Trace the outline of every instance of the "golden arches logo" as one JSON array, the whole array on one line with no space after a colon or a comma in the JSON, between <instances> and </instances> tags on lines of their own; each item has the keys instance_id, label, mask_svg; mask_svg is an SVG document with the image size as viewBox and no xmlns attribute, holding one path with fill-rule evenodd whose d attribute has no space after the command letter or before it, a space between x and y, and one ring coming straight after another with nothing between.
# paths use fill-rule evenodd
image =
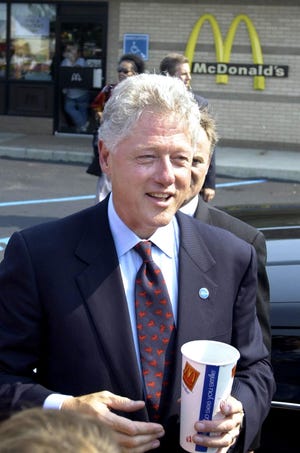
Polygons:
<instances>
[{"instance_id":1,"label":"golden arches logo","mask_svg":"<svg viewBox=\"0 0 300 453\"><path fill-rule=\"evenodd\" d=\"M202 15L195 24L189 37L185 52L185 56L189 59L190 65L192 65L195 50L198 38L203 24L207 21L210 23L214 38L217 63L229 63L232 49L233 42L235 37L236 31L240 23L243 22L246 24L249 36L252 52L253 63L263 65L263 57L259 37L255 28L250 18L246 15L242 14L235 17L231 23L224 42L223 43L222 34L218 22L214 16L210 14ZM264 90L265 86L265 76L254 76L254 89ZM228 74L220 74L216 76L216 82L225 84L228 83Z\"/></svg>"}]
</instances>

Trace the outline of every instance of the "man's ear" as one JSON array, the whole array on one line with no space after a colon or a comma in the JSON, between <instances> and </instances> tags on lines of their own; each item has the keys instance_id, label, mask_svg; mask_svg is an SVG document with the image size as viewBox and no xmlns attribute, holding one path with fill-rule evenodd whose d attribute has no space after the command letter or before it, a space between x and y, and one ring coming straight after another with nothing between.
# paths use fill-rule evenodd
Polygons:
<instances>
[{"instance_id":1,"label":"man's ear","mask_svg":"<svg viewBox=\"0 0 300 453\"><path fill-rule=\"evenodd\" d=\"M208 161L208 167L210 165L213 157L213 152L212 150L209 154Z\"/></svg>"},{"instance_id":2,"label":"man's ear","mask_svg":"<svg viewBox=\"0 0 300 453\"><path fill-rule=\"evenodd\" d=\"M98 143L99 159L99 163L101 168L103 172L109 175L109 154L110 154L107 148L102 140L101 139Z\"/></svg>"}]
</instances>

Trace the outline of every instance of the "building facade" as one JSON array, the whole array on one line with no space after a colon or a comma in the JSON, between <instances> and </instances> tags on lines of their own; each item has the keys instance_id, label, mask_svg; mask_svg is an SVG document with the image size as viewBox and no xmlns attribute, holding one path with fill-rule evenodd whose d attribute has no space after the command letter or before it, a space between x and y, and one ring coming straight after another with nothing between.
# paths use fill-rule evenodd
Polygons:
<instances>
[{"instance_id":1,"label":"building facade","mask_svg":"<svg viewBox=\"0 0 300 453\"><path fill-rule=\"evenodd\" d=\"M240 146L248 148L288 150L298 150L300 142L299 116L300 112L300 87L298 74L300 70L300 6L298 0L231 0L225 1L181 0L135 1L110 0L106 2L94 1L80 1L0 2L0 113L6 115L43 116L53 117L54 132L74 131L63 109L63 100L67 88L87 89L91 100L104 84L117 81L116 67L119 56L126 50L143 54L148 72L158 72L161 59L169 52L185 53L191 61L193 91L206 97L216 117L222 146ZM85 67L75 71L61 67L65 45L74 40L79 43L81 54L87 63Z\"/></svg>"}]
</instances>

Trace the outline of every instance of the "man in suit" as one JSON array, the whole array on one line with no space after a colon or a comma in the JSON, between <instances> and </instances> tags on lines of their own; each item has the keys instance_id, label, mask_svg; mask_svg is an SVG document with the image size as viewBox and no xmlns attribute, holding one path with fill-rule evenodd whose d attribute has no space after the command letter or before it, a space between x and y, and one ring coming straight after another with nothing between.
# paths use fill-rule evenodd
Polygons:
<instances>
[{"instance_id":1,"label":"man in suit","mask_svg":"<svg viewBox=\"0 0 300 453\"><path fill-rule=\"evenodd\" d=\"M242 239L253 245L256 251L257 259L257 293L256 306L257 314L262 331L264 342L270 353L271 351L271 341L272 337L269 316L269 284L266 269L266 247L264 235L259 230L227 213L204 202L202 198L199 194L201 190L207 169L211 158L218 140L215 122L213 116L205 110L201 115L200 123L202 127L200 141L198 149L193 158L191 182L190 191L181 211L198 219L205 223L226 229ZM251 446L250 453L259 446L259 434Z\"/></svg>"},{"instance_id":2,"label":"man in suit","mask_svg":"<svg viewBox=\"0 0 300 453\"><path fill-rule=\"evenodd\" d=\"M192 91L191 84L191 71L188 58L182 54L173 52L164 57L160 64L160 70L161 74L179 78L184 84L188 90ZM213 153L211 157L209 167L204 180L201 190L201 196L205 202L212 201L215 196L215 184L216 174L215 153ZM201 110L208 110L208 100L194 92L193 94Z\"/></svg>"},{"instance_id":3,"label":"man in suit","mask_svg":"<svg viewBox=\"0 0 300 453\"><path fill-rule=\"evenodd\" d=\"M100 165L112 181L112 193L102 202L88 209L59 220L14 233L5 249L5 256L0 266L0 399L2 412L34 406L90 412L115 430L116 437L124 452L145 452L151 450L180 452L179 431L181 376L181 345L194 339L210 339L232 344L240 353L231 395L220 404L221 419L195 421L194 443L233 452L246 451L259 427L267 415L275 388L274 378L255 312L256 278L256 261L253 247L226 231L202 223L178 211L189 190L193 154L199 142L200 114L197 104L181 82L174 78L143 74L129 78L117 86L105 107L99 134ZM172 372L168 387L163 387L161 399L157 409L158 421L153 419L142 373L135 312L135 278L142 261L134 247L142 240L152 241L152 256L162 271L168 289L174 323L172 355L168 364ZM214 436L202 434L213 432Z\"/></svg>"}]
</instances>

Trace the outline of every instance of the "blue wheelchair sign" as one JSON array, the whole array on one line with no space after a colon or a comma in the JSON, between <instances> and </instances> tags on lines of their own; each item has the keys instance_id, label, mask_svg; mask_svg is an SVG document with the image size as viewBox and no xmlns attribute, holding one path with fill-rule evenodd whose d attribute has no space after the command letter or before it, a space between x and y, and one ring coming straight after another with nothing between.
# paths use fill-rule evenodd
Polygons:
<instances>
[{"instance_id":1,"label":"blue wheelchair sign","mask_svg":"<svg viewBox=\"0 0 300 453\"><path fill-rule=\"evenodd\" d=\"M146 61L148 60L149 56L149 35L147 34L124 34L123 45L123 53L131 53L136 54L140 56Z\"/></svg>"}]
</instances>

